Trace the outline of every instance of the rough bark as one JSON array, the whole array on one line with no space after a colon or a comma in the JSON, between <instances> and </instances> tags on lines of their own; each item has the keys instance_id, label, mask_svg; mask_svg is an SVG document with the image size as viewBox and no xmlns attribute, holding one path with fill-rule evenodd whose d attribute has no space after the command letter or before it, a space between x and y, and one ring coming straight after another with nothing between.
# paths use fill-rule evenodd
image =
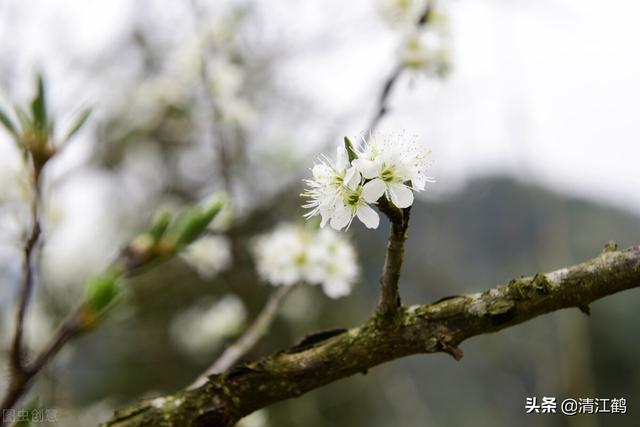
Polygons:
<instances>
[{"instance_id":1,"label":"rough bark","mask_svg":"<svg viewBox=\"0 0 640 427\"><path fill-rule=\"evenodd\" d=\"M548 273L515 279L506 284L475 294L449 297L428 305L419 305L401 309L396 322L380 327L379 312L360 326L349 330L337 330L309 336L291 348L261 359L234 367L220 374L211 376L207 383L199 388L141 402L127 409L119 411L103 427L162 426L232 426L241 418L256 410L282 400L299 396L309 391L348 376L366 371L379 364L408 355L422 353L447 352L457 359L463 356L457 346L463 341L474 336L498 331L553 311L573 307L587 311L590 303L600 298L628 289L640 286L640 245L623 251L607 249L599 256L586 262Z\"/></svg>"}]
</instances>

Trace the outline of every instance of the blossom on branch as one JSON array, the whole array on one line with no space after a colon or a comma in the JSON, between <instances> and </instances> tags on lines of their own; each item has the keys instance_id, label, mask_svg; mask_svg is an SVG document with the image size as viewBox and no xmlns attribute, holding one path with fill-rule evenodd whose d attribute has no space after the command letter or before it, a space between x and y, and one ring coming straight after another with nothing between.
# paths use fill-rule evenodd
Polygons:
<instances>
[{"instance_id":1,"label":"blossom on branch","mask_svg":"<svg viewBox=\"0 0 640 427\"><path fill-rule=\"evenodd\" d=\"M434 183L434 178L426 176L425 172L428 165L428 158L429 152L422 147L415 138L407 139L403 133L391 136L382 136L372 135L369 142L365 142L362 149L353 163L365 179L369 180L363 187L363 191L368 197L376 200L385 195L397 208L406 208L412 205L414 199L412 191L423 191L427 182Z\"/></svg>"},{"instance_id":2,"label":"blossom on branch","mask_svg":"<svg viewBox=\"0 0 640 427\"><path fill-rule=\"evenodd\" d=\"M379 221L378 214L367 204L377 201L373 199L367 199L363 193L361 184L362 178L350 161L345 147L338 146L335 161L326 157L322 158L320 163L315 165L312 170L313 179L306 180L309 189L302 195L311 200L303 206L312 210L305 215L308 218L319 214L321 218L321 227L325 226L328 221L331 227L338 230L348 227L356 216L369 228L377 228Z\"/></svg>"},{"instance_id":3,"label":"blossom on branch","mask_svg":"<svg viewBox=\"0 0 640 427\"><path fill-rule=\"evenodd\" d=\"M404 133L390 135L372 135L357 148L353 146L349 140L345 138L345 146L338 147L336 161L324 158L312 168L313 179L306 180L307 190L301 195L309 200L303 207L311 210L305 214L306 219L320 214L322 228L328 223L337 231L348 227L356 216L369 228L377 228L379 221L378 215L368 204L375 204L383 195L398 208L406 208L412 205L414 200L413 191L421 191L425 189L426 184L435 182L433 178L426 175L429 153L415 138L407 138Z\"/></svg>"},{"instance_id":4,"label":"blossom on branch","mask_svg":"<svg viewBox=\"0 0 640 427\"><path fill-rule=\"evenodd\" d=\"M302 226L291 224L282 224L271 233L257 237L254 246L254 253L256 265L259 275L267 282L276 286L290 286L302 282L314 285L321 285L326 295L332 298L337 298L348 295L358 274L358 269L356 253L349 241L330 229L314 230Z\"/></svg>"}]
</instances>

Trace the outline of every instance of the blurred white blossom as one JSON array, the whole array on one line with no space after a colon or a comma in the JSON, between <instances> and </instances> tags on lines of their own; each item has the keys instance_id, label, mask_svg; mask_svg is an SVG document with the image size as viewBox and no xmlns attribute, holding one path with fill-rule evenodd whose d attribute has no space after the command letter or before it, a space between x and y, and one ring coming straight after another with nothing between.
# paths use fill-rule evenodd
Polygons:
<instances>
[{"instance_id":1,"label":"blurred white blossom","mask_svg":"<svg viewBox=\"0 0 640 427\"><path fill-rule=\"evenodd\" d=\"M210 279L230 266L232 260L231 249L231 245L227 237L215 235L207 235L200 238L191 244L181 252L180 256L200 274L204 279Z\"/></svg>"},{"instance_id":2,"label":"blurred white blossom","mask_svg":"<svg viewBox=\"0 0 640 427\"><path fill-rule=\"evenodd\" d=\"M244 71L240 65L227 60L223 57L219 57L211 60L207 67L212 94L221 99L225 100L239 96L245 81Z\"/></svg>"},{"instance_id":3,"label":"blurred white blossom","mask_svg":"<svg viewBox=\"0 0 640 427\"><path fill-rule=\"evenodd\" d=\"M316 233L313 241L308 250L309 265L307 269L308 279L311 283L321 283L324 292L331 298L338 298L350 294L353 283L358 274L358 264L355 250L348 240L330 229L323 229Z\"/></svg>"},{"instance_id":4,"label":"blurred white blossom","mask_svg":"<svg viewBox=\"0 0 640 427\"><path fill-rule=\"evenodd\" d=\"M175 317L170 328L170 334L173 341L180 350L194 357L206 357L210 352L218 347L224 339L234 336L241 332L246 320L247 315L245 306L237 296L232 294L227 294L214 303L204 303L187 309Z\"/></svg>"},{"instance_id":5,"label":"blurred white blossom","mask_svg":"<svg viewBox=\"0 0 640 427\"><path fill-rule=\"evenodd\" d=\"M403 133L388 135L371 135L369 141L364 141L359 148L351 146L353 160L349 161L346 148L339 146L336 162L326 158L312 168L313 179L306 180L308 189L302 195L309 200L302 207L310 209L305 218L321 215L321 227L329 223L332 228L339 230L349 226L354 217L358 217L368 228L377 228L379 221L378 215L368 204L377 202L384 194L396 207L403 208L411 206L414 200L413 191L423 191L427 182L434 182L433 178L426 176L429 152L418 142L416 137L410 138Z\"/></svg>"},{"instance_id":6,"label":"blurred white blossom","mask_svg":"<svg viewBox=\"0 0 640 427\"><path fill-rule=\"evenodd\" d=\"M445 77L449 71L450 67L449 49L448 42L448 33L443 30L441 25L434 28L430 27L410 32L401 46L400 53L401 59L405 66L411 70L420 71L429 74Z\"/></svg>"},{"instance_id":7,"label":"blurred white blossom","mask_svg":"<svg viewBox=\"0 0 640 427\"><path fill-rule=\"evenodd\" d=\"M254 243L254 252L257 270L260 276L266 281L273 285L291 286L305 279L306 274L305 270L308 265L307 248L312 238L312 234L303 228L292 224L286 224L278 227L272 233L257 237Z\"/></svg>"},{"instance_id":8,"label":"blurred white blossom","mask_svg":"<svg viewBox=\"0 0 640 427\"><path fill-rule=\"evenodd\" d=\"M27 167L22 156L14 146L5 141L1 141L3 144L0 150L0 236L7 236L12 243L21 236L28 222L29 214L29 208L33 192Z\"/></svg>"},{"instance_id":9,"label":"blurred white blossom","mask_svg":"<svg viewBox=\"0 0 640 427\"><path fill-rule=\"evenodd\" d=\"M429 0L378 0L379 9L383 19L390 25L394 27L401 27L414 26L428 6Z\"/></svg>"},{"instance_id":10,"label":"blurred white blossom","mask_svg":"<svg viewBox=\"0 0 640 427\"><path fill-rule=\"evenodd\" d=\"M325 294L332 298L336 298L348 295L358 274L357 254L347 239L328 229L318 231L292 224L282 224L269 234L256 238L254 249L256 264L259 275L266 281L273 285L278 285L290 286L300 282L304 282L315 285L321 285Z\"/></svg>"}]
</instances>

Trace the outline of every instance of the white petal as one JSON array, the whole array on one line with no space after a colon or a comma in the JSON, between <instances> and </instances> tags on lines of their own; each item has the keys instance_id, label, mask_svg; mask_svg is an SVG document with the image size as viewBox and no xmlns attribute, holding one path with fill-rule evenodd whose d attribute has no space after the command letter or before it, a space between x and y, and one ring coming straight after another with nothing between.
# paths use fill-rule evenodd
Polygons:
<instances>
[{"instance_id":1,"label":"white petal","mask_svg":"<svg viewBox=\"0 0 640 427\"><path fill-rule=\"evenodd\" d=\"M325 213L323 214L321 211L321 220L320 227L323 228L324 228L326 224L329 220L329 215Z\"/></svg>"},{"instance_id":2,"label":"white petal","mask_svg":"<svg viewBox=\"0 0 640 427\"><path fill-rule=\"evenodd\" d=\"M380 163L376 161L365 159L356 159L353 161L353 165L358 168L361 173L366 179L370 179L374 178L379 175L381 167Z\"/></svg>"},{"instance_id":3,"label":"white petal","mask_svg":"<svg viewBox=\"0 0 640 427\"><path fill-rule=\"evenodd\" d=\"M368 228L374 229L378 227L379 223L379 217L377 213L371 208L367 205L362 205L357 209L356 214L357 216L364 225Z\"/></svg>"},{"instance_id":4,"label":"white petal","mask_svg":"<svg viewBox=\"0 0 640 427\"><path fill-rule=\"evenodd\" d=\"M393 184L390 189L391 200L394 205L399 208L405 208L411 206L413 202L414 198L412 190L403 184Z\"/></svg>"},{"instance_id":5,"label":"white petal","mask_svg":"<svg viewBox=\"0 0 640 427\"><path fill-rule=\"evenodd\" d=\"M341 209L336 209L331 218L330 222L330 226L334 229L338 231L342 230L342 229L348 225L351 219L351 216L349 212L346 208L342 207Z\"/></svg>"},{"instance_id":6,"label":"white petal","mask_svg":"<svg viewBox=\"0 0 640 427\"><path fill-rule=\"evenodd\" d=\"M349 164L348 155L346 149L343 145L339 145L337 148L336 155L336 169L341 171L342 170L346 169Z\"/></svg>"},{"instance_id":7,"label":"white petal","mask_svg":"<svg viewBox=\"0 0 640 427\"><path fill-rule=\"evenodd\" d=\"M361 179L355 167L351 167L346 171L345 175L344 180L346 186L352 190L356 188L360 182Z\"/></svg>"},{"instance_id":8,"label":"white petal","mask_svg":"<svg viewBox=\"0 0 640 427\"><path fill-rule=\"evenodd\" d=\"M416 190L419 191L423 191L425 187L426 181L426 176L420 173L416 173L412 175L411 175L410 179L412 187Z\"/></svg>"},{"instance_id":9,"label":"white petal","mask_svg":"<svg viewBox=\"0 0 640 427\"><path fill-rule=\"evenodd\" d=\"M323 283L322 286L323 290L327 296L334 299L349 295L351 292L351 287L349 283L345 281L339 280L331 280Z\"/></svg>"},{"instance_id":10,"label":"white petal","mask_svg":"<svg viewBox=\"0 0 640 427\"><path fill-rule=\"evenodd\" d=\"M320 181L327 178L332 172L330 168L327 165L323 164L317 164L312 168L312 172L314 179Z\"/></svg>"},{"instance_id":11,"label":"white petal","mask_svg":"<svg viewBox=\"0 0 640 427\"><path fill-rule=\"evenodd\" d=\"M363 190L362 195L367 203L374 203L383 195L386 190L386 185L381 179L377 178L370 181L363 186Z\"/></svg>"}]
</instances>

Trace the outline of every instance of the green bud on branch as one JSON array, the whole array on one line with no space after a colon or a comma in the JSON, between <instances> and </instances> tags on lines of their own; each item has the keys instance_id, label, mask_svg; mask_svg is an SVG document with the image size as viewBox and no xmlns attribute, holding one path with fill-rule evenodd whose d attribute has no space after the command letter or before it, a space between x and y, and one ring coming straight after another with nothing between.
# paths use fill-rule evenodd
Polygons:
<instances>
[{"instance_id":1,"label":"green bud on branch","mask_svg":"<svg viewBox=\"0 0 640 427\"><path fill-rule=\"evenodd\" d=\"M188 245L200 237L210 223L222 209L225 203L224 197L215 197L215 199L206 206L196 206L181 213L170 226L167 232L168 238L175 243L178 248Z\"/></svg>"},{"instance_id":2,"label":"green bud on branch","mask_svg":"<svg viewBox=\"0 0 640 427\"><path fill-rule=\"evenodd\" d=\"M123 289L123 273L115 271L109 271L88 280L85 290L84 303L87 327L91 327L98 318L100 317L122 297Z\"/></svg>"}]
</instances>

